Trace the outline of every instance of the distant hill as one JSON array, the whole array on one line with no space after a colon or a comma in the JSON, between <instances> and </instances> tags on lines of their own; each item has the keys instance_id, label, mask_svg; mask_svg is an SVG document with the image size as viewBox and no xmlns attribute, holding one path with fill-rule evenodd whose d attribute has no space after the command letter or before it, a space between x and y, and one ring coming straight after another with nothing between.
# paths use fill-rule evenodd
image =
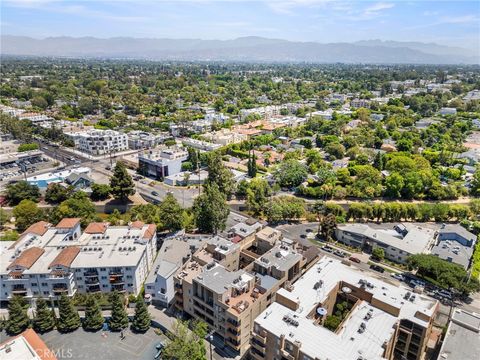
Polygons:
<instances>
[{"instance_id":1,"label":"distant hill","mask_svg":"<svg viewBox=\"0 0 480 360\"><path fill-rule=\"evenodd\" d=\"M103 39L91 37L53 37L41 39L20 36L2 35L0 49L2 55L47 56L93 58L121 58L158 60L225 61L280 62L303 62L326 63L338 62L347 63L405 63L428 64L452 64L456 63L475 64L480 63L480 54L465 49L449 47L431 43L382 41L378 40L361 41L356 43L336 43L298 42L258 37L244 37L232 40L166 39L132 38L122 37Z\"/></svg>"}]
</instances>

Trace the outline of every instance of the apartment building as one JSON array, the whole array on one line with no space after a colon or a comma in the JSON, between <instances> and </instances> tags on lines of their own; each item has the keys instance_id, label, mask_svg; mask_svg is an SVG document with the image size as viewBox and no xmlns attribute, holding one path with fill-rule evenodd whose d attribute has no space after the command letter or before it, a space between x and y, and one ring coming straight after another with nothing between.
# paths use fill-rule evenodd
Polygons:
<instances>
[{"instance_id":1,"label":"apartment building","mask_svg":"<svg viewBox=\"0 0 480 360\"><path fill-rule=\"evenodd\" d=\"M349 224L339 225L335 231L335 239L350 246L357 247L368 253L372 252L374 248L378 247L383 249L387 259L399 263L404 263L410 255L424 253L429 253L432 246L434 245L436 233L434 229L409 223L400 223L392 227L372 224Z\"/></svg>"},{"instance_id":2,"label":"apartment building","mask_svg":"<svg viewBox=\"0 0 480 360\"><path fill-rule=\"evenodd\" d=\"M205 134L203 136L206 140L216 144L219 144L223 146L231 144L239 143L247 140L248 136L244 134L233 131L226 129L221 130Z\"/></svg>"},{"instance_id":3,"label":"apartment building","mask_svg":"<svg viewBox=\"0 0 480 360\"><path fill-rule=\"evenodd\" d=\"M162 180L166 177L181 172L182 163L188 159L188 151L184 148L176 147L174 148L167 148L159 150L151 150L143 152L138 155L139 172L145 176L152 177L156 179Z\"/></svg>"},{"instance_id":4,"label":"apartment building","mask_svg":"<svg viewBox=\"0 0 480 360\"><path fill-rule=\"evenodd\" d=\"M205 151L214 151L221 148L222 146L221 144L213 143L205 141L189 138L183 138L182 141L183 145L191 147L198 150Z\"/></svg>"},{"instance_id":5,"label":"apartment building","mask_svg":"<svg viewBox=\"0 0 480 360\"><path fill-rule=\"evenodd\" d=\"M106 155L127 150L128 150L128 138L126 134L111 130L96 130L96 129L69 135L74 141L78 150L93 155Z\"/></svg>"},{"instance_id":6,"label":"apartment building","mask_svg":"<svg viewBox=\"0 0 480 360\"><path fill-rule=\"evenodd\" d=\"M128 140L128 145L130 149L147 149L154 148L162 143L167 139L172 137L168 133L154 134L142 131L132 131L127 134Z\"/></svg>"},{"instance_id":7,"label":"apartment building","mask_svg":"<svg viewBox=\"0 0 480 360\"><path fill-rule=\"evenodd\" d=\"M175 305L178 311L191 317L205 321L209 326L223 341L228 346L241 354L245 354L250 346L249 342L253 321L273 300L278 289L283 286L290 286L290 282L299 277L306 262L305 257L292 246L284 244L279 244L260 257L252 253L252 258L258 257L254 262L242 268L239 265L241 249L240 245L223 238L217 236L208 241L205 247L196 252L190 261L185 264L175 277L176 299Z\"/></svg>"},{"instance_id":8,"label":"apartment building","mask_svg":"<svg viewBox=\"0 0 480 360\"><path fill-rule=\"evenodd\" d=\"M418 360L423 358L439 306L438 301L419 294L412 294L407 288L390 284L368 274L358 268L324 256L298 280L289 287L278 290L275 302L266 309L255 319L251 341L250 355L254 359L280 359L299 360L340 359L344 360L375 359L397 359ZM336 323L331 324L334 317L339 318Z\"/></svg>"},{"instance_id":9,"label":"apartment building","mask_svg":"<svg viewBox=\"0 0 480 360\"><path fill-rule=\"evenodd\" d=\"M2 242L0 257L0 299L7 302L13 295L21 295L29 300L36 297L53 297L63 294L71 296L77 292L82 293L118 291L137 295L154 261L156 249L156 225L136 221L127 226L112 226L107 223L90 223L82 233L79 218L65 218L55 226L44 221L33 224L24 232L16 242Z\"/></svg>"}]
</instances>

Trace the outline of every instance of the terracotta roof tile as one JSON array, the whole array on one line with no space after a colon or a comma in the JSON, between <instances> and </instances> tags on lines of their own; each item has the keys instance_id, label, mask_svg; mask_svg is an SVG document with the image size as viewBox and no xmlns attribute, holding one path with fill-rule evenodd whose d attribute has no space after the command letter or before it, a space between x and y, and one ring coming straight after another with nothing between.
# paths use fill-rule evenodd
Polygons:
<instances>
[{"instance_id":1,"label":"terracotta roof tile","mask_svg":"<svg viewBox=\"0 0 480 360\"><path fill-rule=\"evenodd\" d=\"M51 224L45 221L40 221L31 225L24 231L19 239L13 244L8 249L12 249L21 241L22 237L28 234L34 234L40 236L44 235L45 233L51 225Z\"/></svg>"},{"instance_id":2,"label":"terracotta roof tile","mask_svg":"<svg viewBox=\"0 0 480 360\"><path fill-rule=\"evenodd\" d=\"M53 351L51 351L43 341L33 329L28 329L23 332L15 337L11 338L0 344L0 348L1 347L8 343L12 343L16 339L23 337L25 340L35 352L38 357L42 360L58 360Z\"/></svg>"},{"instance_id":3,"label":"terracotta roof tile","mask_svg":"<svg viewBox=\"0 0 480 360\"><path fill-rule=\"evenodd\" d=\"M60 228L69 229L74 227L79 223L81 219L79 218L63 218L56 226L56 228Z\"/></svg>"},{"instance_id":4,"label":"terracotta roof tile","mask_svg":"<svg viewBox=\"0 0 480 360\"><path fill-rule=\"evenodd\" d=\"M61 250L60 252L51 263L50 262L49 268L60 265L65 267L69 267L80 251L80 248L76 246L71 246Z\"/></svg>"},{"instance_id":5,"label":"terracotta roof tile","mask_svg":"<svg viewBox=\"0 0 480 360\"><path fill-rule=\"evenodd\" d=\"M91 222L86 228L84 232L90 234L103 234L106 230L109 224L108 222Z\"/></svg>"},{"instance_id":6,"label":"terracotta roof tile","mask_svg":"<svg viewBox=\"0 0 480 360\"><path fill-rule=\"evenodd\" d=\"M29 269L38 259L45 251L44 249L37 247L32 247L25 250L9 265L7 269L11 269L12 267L19 266Z\"/></svg>"},{"instance_id":7,"label":"terracotta roof tile","mask_svg":"<svg viewBox=\"0 0 480 360\"><path fill-rule=\"evenodd\" d=\"M148 227L143 236L144 239L151 239L156 233L156 225L154 224L149 224Z\"/></svg>"},{"instance_id":8,"label":"terracotta roof tile","mask_svg":"<svg viewBox=\"0 0 480 360\"><path fill-rule=\"evenodd\" d=\"M146 224L143 222L138 220L133 222L129 225L133 228L141 229Z\"/></svg>"}]
</instances>

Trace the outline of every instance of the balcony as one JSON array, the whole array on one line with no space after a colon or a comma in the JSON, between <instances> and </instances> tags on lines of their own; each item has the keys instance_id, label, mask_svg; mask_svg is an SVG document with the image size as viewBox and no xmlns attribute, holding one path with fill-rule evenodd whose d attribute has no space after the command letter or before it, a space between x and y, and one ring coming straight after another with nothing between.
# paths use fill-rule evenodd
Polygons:
<instances>
[{"instance_id":1,"label":"balcony","mask_svg":"<svg viewBox=\"0 0 480 360\"><path fill-rule=\"evenodd\" d=\"M288 360L295 360L295 357L288 352L284 349L281 349L281 353L282 357Z\"/></svg>"},{"instance_id":2,"label":"balcony","mask_svg":"<svg viewBox=\"0 0 480 360\"><path fill-rule=\"evenodd\" d=\"M14 295L23 296L27 295L27 289L24 287L12 287L12 289L11 293Z\"/></svg>"},{"instance_id":3,"label":"balcony","mask_svg":"<svg viewBox=\"0 0 480 360\"><path fill-rule=\"evenodd\" d=\"M23 281L21 280L28 281L29 279L29 277L28 276L24 276L21 272L13 272L9 273L7 280L18 281Z\"/></svg>"},{"instance_id":4,"label":"balcony","mask_svg":"<svg viewBox=\"0 0 480 360\"><path fill-rule=\"evenodd\" d=\"M99 281L98 277L96 278L90 278L85 280L85 284L88 286L97 285L99 285Z\"/></svg>"},{"instance_id":5,"label":"balcony","mask_svg":"<svg viewBox=\"0 0 480 360\"><path fill-rule=\"evenodd\" d=\"M266 346L264 344L260 344L257 340L253 339L252 338L250 343L253 349L254 348L259 354L264 355L266 350Z\"/></svg>"},{"instance_id":6,"label":"balcony","mask_svg":"<svg viewBox=\"0 0 480 360\"><path fill-rule=\"evenodd\" d=\"M111 275L109 279L110 283L112 284L123 285L124 283L124 281L123 276L113 276Z\"/></svg>"},{"instance_id":7,"label":"balcony","mask_svg":"<svg viewBox=\"0 0 480 360\"><path fill-rule=\"evenodd\" d=\"M56 285L53 285L52 289L54 293L54 294L58 295L56 294L68 293L68 288L66 284L60 284Z\"/></svg>"},{"instance_id":8,"label":"balcony","mask_svg":"<svg viewBox=\"0 0 480 360\"><path fill-rule=\"evenodd\" d=\"M120 269L112 269L109 273L110 277L115 276L122 276L124 275L122 270Z\"/></svg>"},{"instance_id":9,"label":"balcony","mask_svg":"<svg viewBox=\"0 0 480 360\"><path fill-rule=\"evenodd\" d=\"M254 332L252 332L252 340L255 339L255 341L264 346L265 345L267 341L266 336L262 336L261 334L258 334ZM266 335L264 330L262 330L263 335Z\"/></svg>"},{"instance_id":10,"label":"balcony","mask_svg":"<svg viewBox=\"0 0 480 360\"><path fill-rule=\"evenodd\" d=\"M127 290L125 289L123 284L112 284L111 289L111 291L124 292Z\"/></svg>"},{"instance_id":11,"label":"balcony","mask_svg":"<svg viewBox=\"0 0 480 360\"><path fill-rule=\"evenodd\" d=\"M98 272L95 270L91 270L89 271L85 271L84 274L85 277L98 277Z\"/></svg>"},{"instance_id":12,"label":"balcony","mask_svg":"<svg viewBox=\"0 0 480 360\"><path fill-rule=\"evenodd\" d=\"M98 285L95 285L91 286L87 286L86 292L88 293L92 293L101 292L100 286Z\"/></svg>"},{"instance_id":13,"label":"balcony","mask_svg":"<svg viewBox=\"0 0 480 360\"><path fill-rule=\"evenodd\" d=\"M259 352L256 348L250 348L250 354L253 359L258 360L262 360L264 359L264 355Z\"/></svg>"}]
</instances>

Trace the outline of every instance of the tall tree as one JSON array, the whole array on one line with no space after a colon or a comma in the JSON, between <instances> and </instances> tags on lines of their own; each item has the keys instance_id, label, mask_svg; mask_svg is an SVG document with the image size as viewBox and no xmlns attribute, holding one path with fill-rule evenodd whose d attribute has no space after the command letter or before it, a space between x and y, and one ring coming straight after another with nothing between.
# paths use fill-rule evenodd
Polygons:
<instances>
[{"instance_id":1,"label":"tall tree","mask_svg":"<svg viewBox=\"0 0 480 360\"><path fill-rule=\"evenodd\" d=\"M110 179L110 185L112 194L115 199L120 200L124 202L128 201L128 196L135 194L134 182L131 177L128 173L125 166L122 162L117 162L114 170L113 175Z\"/></svg>"},{"instance_id":2,"label":"tall tree","mask_svg":"<svg viewBox=\"0 0 480 360\"><path fill-rule=\"evenodd\" d=\"M256 158L255 154L250 155L252 156L249 155L248 164L247 169L248 167L248 176L252 178L255 178L257 173L257 169Z\"/></svg>"},{"instance_id":3,"label":"tall tree","mask_svg":"<svg viewBox=\"0 0 480 360\"><path fill-rule=\"evenodd\" d=\"M19 232L22 232L34 223L39 221L44 218L44 213L42 209L40 209L36 203L30 200L26 199L21 201L18 205L14 207L13 211L13 215L15 218L15 223L17 228Z\"/></svg>"},{"instance_id":4,"label":"tall tree","mask_svg":"<svg viewBox=\"0 0 480 360\"><path fill-rule=\"evenodd\" d=\"M162 358L169 360L206 360L206 350L204 340L208 330L206 323L202 322L194 322L192 325L193 331L189 331L189 327L187 323L177 320L172 334L170 334L170 340L166 346L162 354Z\"/></svg>"},{"instance_id":5,"label":"tall tree","mask_svg":"<svg viewBox=\"0 0 480 360\"><path fill-rule=\"evenodd\" d=\"M124 303L124 299L123 295L121 295L115 290L110 297L110 301L112 309L111 312L111 317L109 322L109 326L111 330L115 331L119 331L123 329L127 328L129 322L127 313L125 309Z\"/></svg>"},{"instance_id":6,"label":"tall tree","mask_svg":"<svg viewBox=\"0 0 480 360\"><path fill-rule=\"evenodd\" d=\"M161 203L158 210L160 219L164 229L172 231L176 231L182 229L184 224L184 211L177 201L173 194L169 193Z\"/></svg>"},{"instance_id":7,"label":"tall tree","mask_svg":"<svg viewBox=\"0 0 480 360\"><path fill-rule=\"evenodd\" d=\"M65 187L57 183L52 183L48 185L45 195L45 201L46 201L51 204L58 204L67 199L71 193L71 189Z\"/></svg>"},{"instance_id":8,"label":"tall tree","mask_svg":"<svg viewBox=\"0 0 480 360\"><path fill-rule=\"evenodd\" d=\"M278 182L281 187L285 187L290 188L299 186L307 177L308 173L306 166L302 164L296 160L288 160L283 162L279 167L275 173L275 178Z\"/></svg>"},{"instance_id":9,"label":"tall tree","mask_svg":"<svg viewBox=\"0 0 480 360\"><path fill-rule=\"evenodd\" d=\"M136 300L135 314L132 323L132 327L134 331L141 332L146 332L150 328L151 320L150 315L143 299L140 295Z\"/></svg>"},{"instance_id":10,"label":"tall tree","mask_svg":"<svg viewBox=\"0 0 480 360\"><path fill-rule=\"evenodd\" d=\"M11 206L14 206L18 204L23 200L27 199L35 202L39 202L38 201L40 197L40 192L38 186L34 185L30 185L27 181L20 181L13 184L8 185L6 189L6 199Z\"/></svg>"},{"instance_id":11,"label":"tall tree","mask_svg":"<svg viewBox=\"0 0 480 360\"><path fill-rule=\"evenodd\" d=\"M383 154L379 151L376 155L374 159L373 165L377 170L382 171L384 168Z\"/></svg>"},{"instance_id":12,"label":"tall tree","mask_svg":"<svg viewBox=\"0 0 480 360\"><path fill-rule=\"evenodd\" d=\"M55 315L52 309L49 308L47 302L43 298L39 298L36 303L36 315L33 321L33 326L36 331L40 333L51 331L55 327L56 319Z\"/></svg>"},{"instance_id":13,"label":"tall tree","mask_svg":"<svg viewBox=\"0 0 480 360\"><path fill-rule=\"evenodd\" d=\"M215 182L204 186L204 192L195 199L193 207L196 223L200 231L216 234L220 230L226 229L226 221L229 213L229 209L226 200L226 196L220 192L219 188Z\"/></svg>"},{"instance_id":14,"label":"tall tree","mask_svg":"<svg viewBox=\"0 0 480 360\"><path fill-rule=\"evenodd\" d=\"M75 330L79 328L81 324L80 317L77 310L72 303L70 298L63 294L60 298L58 307L59 315L57 327L60 332L70 332Z\"/></svg>"},{"instance_id":15,"label":"tall tree","mask_svg":"<svg viewBox=\"0 0 480 360\"><path fill-rule=\"evenodd\" d=\"M104 318L101 311L100 307L98 303L93 295L88 295L85 305L85 317L82 325L85 330L90 331L96 331L101 329L104 323Z\"/></svg>"},{"instance_id":16,"label":"tall tree","mask_svg":"<svg viewBox=\"0 0 480 360\"><path fill-rule=\"evenodd\" d=\"M49 215L50 222L54 223L58 223L62 218L69 217L77 217L81 218L82 227L86 227L90 222L97 220L97 216L95 206L84 191L77 191L68 199L64 201L59 205L53 208Z\"/></svg>"},{"instance_id":17,"label":"tall tree","mask_svg":"<svg viewBox=\"0 0 480 360\"><path fill-rule=\"evenodd\" d=\"M28 307L23 297L18 296L14 296L10 301L8 305L8 311L9 317L6 324L6 330L9 335L16 335L22 332L29 327L30 321L27 312Z\"/></svg>"},{"instance_id":18,"label":"tall tree","mask_svg":"<svg viewBox=\"0 0 480 360\"><path fill-rule=\"evenodd\" d=\"M235 189L235 185L232 172L228 169L227 169L223 163L221 154L217 152L214 152L209 155L207 159L208 171L208 176L206 184L211 184L215 183L218 187L221 193L225 195L228 200L233 193Z\"/></svg>"},{"instance_id":19,"label":"tall tree","mask_svg":"<svg viewBox=\"0 0 480 360\"><path fill-rule=\"evenodd\" d=\"M258 178L259 179L255 178L250 182L246 191L247 198L246 203L249 210L253 212L254 216L262 214L269 199L272 193L272 189L266 180Z\"/></svg>"}]
</instances>

